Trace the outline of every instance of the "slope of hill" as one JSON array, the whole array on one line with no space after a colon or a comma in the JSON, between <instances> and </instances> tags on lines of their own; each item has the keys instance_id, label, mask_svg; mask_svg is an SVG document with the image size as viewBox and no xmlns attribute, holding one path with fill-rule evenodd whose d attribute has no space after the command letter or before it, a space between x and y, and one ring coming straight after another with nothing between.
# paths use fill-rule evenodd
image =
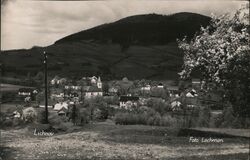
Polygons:
<instances>
[{"instance_id":1,"label":"slope of hill","mask_svg":"<svg viewBox=\"0 0 250 160\"><path fill-rule=\"evenodd\" d=\"M201 26L205 26L208 25L210 18L202 15L191 13L182 12L171 15L160 15L154 14L142 15L138 15L125 18L117 21L113 23L101 25L75 34L70 35L55 42L56 43L78 42L82 40L92 40L104 43L104 42L109 43L107 42L117 43L123 45L139 44L142 45L164 45L169 42L172 42L176 40L176 38L180 38L184 36L191 37L199 30Z\"/></svg>"},{"instance_id":2,"label":"slope of hill","mask_svg":"<svg viewBox=\"0 0 250 160\"><path fill-rule=\"evenodd\" d=\"M192 13L179 13L167 16L153 14L133 16L122 19L113 23L101 25L81 32L70 35L55 42L53 45L45 47L35 47L25 50L14 50L2 52L0 56L0 62L4 71L3 75L27 75L27 73L34 75L43 69L42 61L43 57L43 50L47 51L49 56L48 61L49 74L52 76L56 75L77 77L81 77L85 75L100 75L107 79L114 79L126 76L131 79L139 79L143 78L154 79L177 79L177 73L181 70L183 53L178 48L176 42L176 38L182 38L185 34L190 38L199 30L200 26L205 26L209 24L210 18L208 17Z\"/></svg>"}]
</instances>

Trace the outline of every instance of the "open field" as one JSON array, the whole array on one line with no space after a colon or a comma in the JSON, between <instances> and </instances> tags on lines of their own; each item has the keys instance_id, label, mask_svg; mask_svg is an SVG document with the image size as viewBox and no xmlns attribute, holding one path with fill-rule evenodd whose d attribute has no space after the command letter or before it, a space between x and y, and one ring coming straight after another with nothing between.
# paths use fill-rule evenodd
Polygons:
<instances>
[{"instance_id":1,"label":"open field","mask_svg":"<svg viewBox=\"0 0 250 160\"><path fill-rule=\"evenodd\" d=\"M162 127L157 127L138 125L130 125L124 126L120 125L116 125L111 121L106 121L87 125L73 132L64 134L55 133L55 135L48 137L34 136L33 134L34 130L27 128L5 130L1 130L1 141L2 145L1 150L3 159L33 160L48 159L72 160L81 159L105 159L109 160L116 159L136 159L140 160L144 159L149 160L153 159L186 160L193 160L204 159L209 160L220 159L237 160L239 159L246 160L249 152L248 139L240 138L223 138L223 143L197 143L189 142L190 137L177 137L178 129Z\"/></svg>"},{"instance_id":2,"label":"open field","mask_svg":"<svg viewBox=\"0 0 250 160\"><path fill-rule=\"evenodd\" d=\"M16 92L21 88L34 88L32 87L23 86L19 85L7 84L1 83L0 86L0 91L3 92Z\"/></svg>"}]
</instances>

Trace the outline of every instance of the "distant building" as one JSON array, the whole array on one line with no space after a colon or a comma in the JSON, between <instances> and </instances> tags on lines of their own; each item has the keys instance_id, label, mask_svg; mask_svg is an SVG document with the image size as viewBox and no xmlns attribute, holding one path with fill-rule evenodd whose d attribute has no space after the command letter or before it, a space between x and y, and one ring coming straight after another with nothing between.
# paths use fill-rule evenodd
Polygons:
<instances>
[{"instance_id":1,"label":"distant building","mask_svg":"<svg viewBox=\"0 0 250 160\"><path fill-rule=\"evenodd\" d=\"M191 90L186 90L188 91L184 92L184 104L185 104L187 108L193 108L198 106L199 105L198 94L196 90L194 89L189 89Z\"/></svg>"},{"instance_id":2,"label":"distant building","mask_svg":"<svg viewBox=\"0 0 250 160\"><path fill-rule=\"evenodd\" d=\"M70 89L75 90L81 90L81 86L77 85L65 85L65 87L64 88L68 90Z\"/></svg>"},{"instance_id":3,"label":"distant building","mask_svg":"<svg viewBox=\"0 0 250 160\"><path fill-rule=\"evenodd\" d=\"M199 96L198 95L196 90L194 89L191 90L186 93L186 97L191 98Z\"/></svg>"},{"instance_id":4,"label":"distant building","mask_svg":"<svg viewBox=\"0 0 250 160\"><path fill-rule=\"evenodd\" d=\"M116 94L118 92L118 88L114 87L110 87L112 88L109 88L108 92L112 94Z\"/></svg>"},{"instance_id":5,"label":"distant building","mask_svg":"<svg viewBox=\"0 0 250 160\"><path fill-rule=\"evenodd\" d=\"M198 90L201 89L201 80L199 79L192 79L192 87Z\"/></svg>"},{"instance_id":6,"label":"distant building","mask_svg":"<svg viewBox=\"0 0 250 160\"><path fill-rule=\"evenodd\" d=\"M160 82L157 86L157 88L162 88L163 90L164 87L165 86L161 83Z\"/></svg>"},{"instance_id":7,"label":"distant building","mask_svg":"<svg viewBox=\"0 0 250 160\"><path fill-rule=\"evenodd\" d=\"M102 84L101 79L102 78L98 77L97 84L97 88L102 89Z\"/></svg>"},{"instance_id":8,"label":"distant building","mask_svg":"<svg viewBox=\"0 0 250 160\"><path fill-rule=\"evenodd\" d=\"M33 93L34 89L30 88L20 88L18 91L18 95L21 96L31 96Z\"/></svg>"},{"instance_id":9,"label":"distant building","mask_svg":"<svg viewBox=\"0 0 250 160\"><path fill-rule=\"evenodd\" d=\"M58 78L56 77L54 78L50 81L51 86L52 85L58 84L57 80L58 82Z\"/></svg>"},{"instance_id":10,"label":"distant building","mask_svg":"<svg viewBox=\"0 0 250 160\"><path fill-rule=\"evenodd\" d=\"M98 80L96 76L91 77L89 78L92 85L93 84L97 84L97 80Z\"/></svg>"},{"instance_id":11,"label":"distant building","mask_svg":"<svg viewBox=\"0 0 250 160\"><path fill-rule=\"evenodd\" d=\"M61 78L57 76L55 76L50 82L51 85L61 85L66 83L67 81L67 79L65 78Z\"/></svg>"},{"instance_id":12,"label":"distant building","mask_svg":"<svg viewBox=\"0 0 250 160\"><path fill-rule=\"evenodd\" d=\"M56 101L62 100L65 96L65 94L63 90L64 89L58 88L51 88L50 94L50 98Z\"/></svg>"},{"instance_id":13,"label":"distant building","mask_svg":"<svg viewBox=\"0 0 250 160\"><path fill-rule=\"evenodd\" d=\"M171 104L171 107L172 111L179 111L181 108L181 102L180 102L176 100L177 101L173 101Z\"/></svg>"},{"instance_id":14,"label":"distant building","mask_svg":"<svg viewBox=\"0 0 250 160\"><path fill-rule=\"evenodd\" d=\"M169 92L170 97L175 98L179 97L181 92L180 91L178 86L168 86L167 88Z\"/></svg>"},{"instance_id":15,"label":"distant building","mask_svg":"<svg viewBox=\"0 0 250 160\"><path fill-rule=\"evenodd\" d=\"M145 91L150 91L151 90L151 86L150 85L146 85L140 88L142 89L140 90Z\"/></svg>"},{"instance_id":16,"label":"distant building","mask_svg":"<svg viewBox=\"0 0 250 160\"><path fill-rule=\"evenodd\" d=\"M103 96L103 93L102 89L97 87L98 86L90 86L86 92L85 93L85 98L90 99L88 98L93 98L97 96Z\"/></svg>"},{"instance_id":17,"label":"distant building","mask_svg":"<svg viewBox=\"0 0 250 160\"><path fill-rule=\"evenodd\" d=\"M29 88L20 88L18 91L18 96L25 99L26 97L30 97L30 100L34 100L36 95L37 95L38 91L37 89Z\"/></svg>"},{"instance_id":18,"label":"distant building","mask_svg":"<svg viewBox=\"0 0 250 160\"><path fill-rule=\"evenodd\" d=\"M68 103L64 102L59 102L61 103L56 103L54 106L54 110L57 110L58 111L62 109L63 108L68 109L68 105L69 107Z\"/></svg>"},{"instance_id":19,"label":"distant building","mask_svg":"<svg viewBox=\"0 0 250 160\"><path fill-rule=\"evenodd\" d=\"M41 108L45 108L45 105L40 104L39 107ZM53 106L51 105L46 106L49 108L53 108Z\"/></svg>"},{"instance_id":20,"label":"distant building","mask_svg":"<svg viewBox=\"0 0 250 160\"><path fill-rule=\"evenodd\" d=\"M57 112L59 116L66 116L68 111L68 109L67 109L63 107L64 108L62 108L59 110Z\"/></svg>"},{"instance_id":21,"label":"distant building","mask_svg":"<svg viewBox=\"0 0 250 160\"><path fill-rule=\"evenodd\" d=\"M138 106L139 101L139 97L129 96L121 96L119 102L120 100L120 108L130 109L135 106L135 107Z\"/></svg>"}]
</instances>

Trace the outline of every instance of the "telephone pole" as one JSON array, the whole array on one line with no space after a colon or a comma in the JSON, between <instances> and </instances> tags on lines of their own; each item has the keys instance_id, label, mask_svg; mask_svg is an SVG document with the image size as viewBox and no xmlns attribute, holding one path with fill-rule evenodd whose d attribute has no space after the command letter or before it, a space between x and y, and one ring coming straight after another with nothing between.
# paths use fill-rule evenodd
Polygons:
<instances>
[{"instance_id":1,"label":"telephone pole","mask_svg":"<svg viewBox=\"0 0 250 160\"><path fill-rule=\"evenodd\" d=\"M44 50L44 78L45 88L45 92L44 97L45 95L45 122L47 125L48 121L48 97L47 92L48 94L47 78L47 54Z\"/></svg>"}]
</instances>

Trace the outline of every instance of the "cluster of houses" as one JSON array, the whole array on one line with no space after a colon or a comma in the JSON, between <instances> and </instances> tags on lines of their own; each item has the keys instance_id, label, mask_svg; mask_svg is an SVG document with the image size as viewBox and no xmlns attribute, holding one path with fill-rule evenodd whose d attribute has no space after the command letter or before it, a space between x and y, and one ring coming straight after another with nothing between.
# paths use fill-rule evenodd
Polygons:
<instances>
[{"instance_id":1,"label":"cluster of houses","mask_svg":"<svg viewBox=\"0 0 250 160\"><path fill-rule=\"evenodd\" d=\"M25 102L29 102L30 101L35 100L35 98L38 93L38 89L36 89L31 87L29 88L20 88L18 91L17 96L22 99L24 99Z\"/></svg>"},{"instance_id":2,"label":"cluster of houses","mask_svg":"<svg viewBox=\"0 0 250 160\"><path fill-rule=\"evenodd\" d=\"M102 83L101 78L99 77L94 76L92 77L84 77L76 84L70 83L64 84L66 83L66 79L64 78L59 79L55 78L51 80L51 86L52 84L51 93L51 99L59 101L67 99L70 99L76 102L86 99L92 98L98 96L103 96ZM61 87L53 87L56 85L61 85Z\"/></svg>"},{"instance_id":3,"label":"cluster of houses","mask_svg":"<svg viewBox=\"0 0 250 160\"><path fill-rule=\"evenodd\" d=\"M104 92L103 84L100 77L93 76L91 77L82 77L79 81L75 82L57 76L50 81L49 97L52 101L57 103L49 104L48 108L49 107L58 112L58 115L65 115L67 110L69 109L69 105L73 104L77 104L83 102L84 100L94 98L98 96L106 97L119 96L119 104L113 105L109 105L118 108L130 109L137 106L143 106L147 104L147 100L151 98L157 98L161 100L165 103L168 103L173 111L178 111L184 106L187 108L194 108L200 105L201 99L201 91L204 87L203 82L198 79L192 79L191 84L183 90L180 90L179 85L167 85L162 83L158 83L157 85L148 84L144 84L139 87L137 86L135 89L140 91L141 95L128 93L124 95L122 94L118 94L120 88L115 83L108 86L108 89ZM144 96L144 93L149 93L154 90L163 91L167 91L168 95L167 99L160 97L148 97ZM38 92L38 90L33 89L29 88L30 89L20 89L18 93L19 96L34 97ZM131 81L125 78L121 81L124 83L130 85ZM44 107L44 105L40 105L40 107Z\"/></svg>"}]
</instances>

